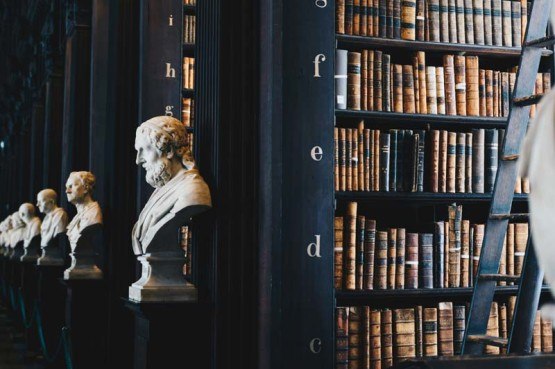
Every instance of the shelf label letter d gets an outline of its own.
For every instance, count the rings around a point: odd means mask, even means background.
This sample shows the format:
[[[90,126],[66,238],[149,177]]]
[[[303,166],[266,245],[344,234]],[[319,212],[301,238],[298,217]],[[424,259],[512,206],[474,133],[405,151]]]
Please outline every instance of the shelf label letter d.
[[[313,243],[310,243],[307,248],[307,253],[310,257],[314,258],[315,257],[321,258],[320,249],[320,235],[315,235],[316,239],[317,240]]]

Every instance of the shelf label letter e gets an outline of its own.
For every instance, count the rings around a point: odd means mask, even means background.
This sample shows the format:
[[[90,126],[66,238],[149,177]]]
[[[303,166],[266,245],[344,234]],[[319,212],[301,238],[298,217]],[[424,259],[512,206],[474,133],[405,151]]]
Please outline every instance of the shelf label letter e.
[[[327,0],[316,0],[315,2],[316,6],[318,6],[320,8],[325,8],[327,5]]]
[[[309,345],[310,349],[313,354],[319,354],[321,351],[322,347],[322,343],[321,339],[317,338],[315,338],[311,340]]]
[[[314,62],[314,76],[315,78],[319,78],[321,77],[319,69],[320,63],[326,61],[326,58],[324,54],[317,54],[315,58],[313,64]]]
[[[320,146],[316,146],[312,148],[311,152],[311,156],[314,161],[320,161],[322,160],[323,152],[322,148]]]
[[[320,249],[320,240],[321,236],[319,235],[315,235],[316,240],[314,243],[310,243],[307,247],[307,253],[310,257],[314,258],[315,257],[321,258]]]

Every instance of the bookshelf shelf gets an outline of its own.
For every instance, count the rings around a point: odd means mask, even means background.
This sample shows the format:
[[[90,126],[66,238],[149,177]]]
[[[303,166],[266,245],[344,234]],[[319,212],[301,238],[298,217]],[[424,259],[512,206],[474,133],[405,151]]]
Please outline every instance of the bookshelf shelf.
[[[336,35],[337,47],[350,49],[355,48],[363,48],[367,47],[372,48],[378,47],[386,49],[396,49],[445,53],[445,52],[460,53],[467,55],[483,56],[491,58],[519,58],[522,49],[519,47],[509,47],[485,45],[476,45],[419,41],[415,41],[363,36],[341,35]],[[554,53],[550,50],[545,49],[542,56],[548,56]]]
[[[194,89],[182,89],[182,97],[187,98],[193,98],[194,96]]]
[[[184,14],[189,14],[187,15],[195,14],[196,12],[196,6],[194,5],[183,5]]]
[[[462,193],[440,193],[418,192],[365,192],[349,191],[347,192],[336,192],[335,197],[338,200],[350,201],[367,202],[383,201],[388,202],[392,201],[415,202],[442,203],[456,202],[460,203],[479,202],[489,202],[493,198],[491,193],[484,194]],[[514,202],[526,202],[529,197],[525,194],[514,194]]]
[[[184,56],[194,56],[195,46],[195,44],[185,43],[183,45],[182,43],[182,48]]]

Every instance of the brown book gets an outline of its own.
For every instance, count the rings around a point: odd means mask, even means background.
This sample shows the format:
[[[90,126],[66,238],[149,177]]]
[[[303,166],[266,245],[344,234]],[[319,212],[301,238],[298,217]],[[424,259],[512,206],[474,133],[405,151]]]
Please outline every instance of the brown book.
[[[405,272],[405,288],[410,289],[417,289],[418,287],[419,258],[419,237],[418,233],[406,233],[406,249]]]
[[[416,0],[416,40],[421,41],[426,41],[425,32],[425,24],[427,17],[425,17],[426,9],[426,0]]]
[[[499,325],[500,337],[506,339],[508,338],[507,314],[507,309],[506,304],[499,304]],[[500,350],[502,354],[506,354],[507,352],[506,348],[501,348],[501,350]]]
[[[465,29],[466,43],[469,44],[474,44],[474,24],[473,17],[474,19],[473,10],[473,0],[464,0],[465,8]]]
[[[363,283],[364,285],[364,289],[371,290],[374,288],[374,263],[376,243],[376,220],[366,219],[365,230],[364,257],[364,279]]]
[[[361,53],[355,52],[348,52],[348,66],[347,85],[348,89],[347,104],[348,109],[357,110],[361,110]]]
[[[387,283],[387,289],[395,289],[396,273],[396,255],[397,229],[391,227],[388,232],[388,253],[387,268],[388,272]]]
[[[460,274],[461,268],[460,264],[461,246],[461,240],[462,206],[454,204],[449,206],[448,212],[449,214],[449,226],[450,230],[449,235],[449,252],[448,256],[449,260],[449,282],[448,287],[460,287]]]
[[[361,343],[362,347],[361,354],[361,369],[370,369],[371,345],[372,345],[371,338],[371,310],[369,306],[363,306],[362,309],[362,328],[361,337],[362,341]]]
[[[374,83],[374,92],[373,90],[374,98],[374,110],[378,111],[382,111],[382,63],[383,55],[381,51],[375,50],[374,53],[374,75],[373,79]]]
[[[415,335],[416,353],[416,357],[423,357],[423,310],[422,306],[417,306],[414,308],[415,320]]]
[[[352,185],[351,190],[356,192],[358,189],[358,147],[359,149],[358,140],[358,129],[351,129],[352,142],[351,149],[350,164],[352,181]]]
[[[472,150],[473,146],[473,133],[466,133],[466,148],[465,152],[466,160],[466,166],[465,164],[466,170],[465,181],[466,193],[472,193],[473,169],[472,163],[473,159],[473,154]]]
[[[392,65],[393,73],[393,107],[394,112],[403,113],[403,87],[404,89],[403,82],[403,76],[404,78],[403,69],[403,65],[397,64]]]
[[[370,357],[370,369],[382,369],[381,362],[381,314],[380,310],[373,309],[370,313],[371,317],[370,332],[370,340],[371,344]]]
[[[339,191],[341,190],[340,183],[340,174],[339,163],[340,159],[339,136],[339,128],[335,127],[334,130],[334,189],[335,191]]]
[[[521,41],[523,44],[525,37],[525,36],[528,20],[528,0],[520,0],[521,8]]]
[[[342,307],[336,307],[336,348],[335,352],[336,364],[335,369],[348,369],[349,355],[349,339],[348,314],[347,312],[348,308]]]
[[[413,308],[407,308],[405,309],[395,309],[393,312],[393,324],[394,332],[393,330],[394,347],[393,354],[396,364],[407,359],[416,357],[415,323],[415,312]]]
[[[353,154],[353,130],[349,128],[346,131],[346,191],[353,191],[353,181],[352,169],[353,160],[352,162]]]
[[[466,220],[462,220],[462,234],[461,236],[462,240],[461,259],[461,287],[470,287],[470,221]]]
[[[403,0],[401,3],[401,38],[407,40],[416,40],[416,0]]]
[[[440,35],[441,31],[440,12],[440,0],[428,0],[427,5],[428,17],[429,41],[436,42],[443,41]]]
[[[480,112],[480,116],[487,116],[486,101],[486,72],[484,69],[480,69],[479,72],[479,92]]]
[[[448,132],[447,158],[447,184],[446,191],[449,193],[456,193],[456,150],[457,132]]]
[[[403,65],[402,68],[402,97],[402,106],[404,113],[416,113],[415,99],[414,88],[413,69],[412,65]]]
[[[374,191],[375,189],[375,178],[374,180],[375,164],[376,160],[375,155],[375,130],[369,130],[369,145],[370,150],[369,171],[369,187],[370,185],[369,191]]]
[[[457,113],[456,95],[455,88],[455,80],[454,59],[454,55],[443,55],[444,75],[444,81],[446,113],[448,115],[456,115]]]
[[[361,88],[360,86],[361,92],[361,110],[369,110],[367,102],[368,102],[368,50],[362,50],[361,53]]]
[[[444,256],[444,287],[447,287],[449,284],[449,253],[450,231],[450,226],[448,221],[444,222]]]
[[[492,302],[490,313],[487,326],[487,336],[499,337],[499,325],[498,310],[498,306],[497,302]],[[500,352],[499,347],[489,345],[485,345],[485,355],[498,355]]]
[[[466,148],[466,134],[463,132],[457,132],[456,135],[456,193],[462,193],[466,192],[465,184],[466,184],[465,178],[466,172],[466,156],[465,152]]]
[[[440,21],[441,30],[440,28],[440,36],[441,42],[445,42],[448,43],[449,41],[449,19],[448,4],[449,0],[439,0],[439,5],[440,5],[439,9]]]
[[[520,275],[523,267],[523,263],[526,249],[528,240],[528,223],[515,223],[515,242],[514,263],[515,275]]]
[[[427,114],[437,114],[437,110],[436,77],[436,67],[426,66],[426,84],[427,92],[426,90],[427,104]]]
[[[493,45],[498,46],[503,46],[503,38],[502,15],[502,0],[492,0],[492,37]]]
[[[392,325],[392,310],[386,309],[381,312],[381,338],[382,360],[382,368],[388,368],[393,365],[393,347],[392,340],[393,342]]]
[[[343,217],[335,217],[334,220],[334,287],[338,290],[342,289],[343,262]]]
[[[374,190],[376,191],[380,191],[380,144],[379,146],[380,140],[380,130],[374,130],[374,185],[375,183]]]
[[[454,355],[460,355],[462,351],[462,347],[464,338],[465,328],[465,305],[455,305],[453,308],[453,337]]]
[[[340,190],[345,192],[346,188],[346,147],[347,143],[346,142],[346,129],[340,127],[339,132],[339,153],[340,159],[339,163],[340,181]]]
[[[514,265],[515,241],[515,228],[513,223],[508,224],[506,237],[507,241],[506,258],[506,271],[508,275],[514,275],[515,273]],[[509,285],[513,285],[513,282],[508,282]]]
[[[439,154],[440,150],[440,130],[432,130],[431,133],[432,142],[431,153],[432,151],[431,158],[431,171],[430,188],[432,193],[437,193],[439,189],[438,184],[439,186],[439,162],[440,158]]]
[[[358,174],[358,191],[365,191],[365,163],[366,159],[365,152],[365,147],[364,124],[364,120],[360,120],[358,128],[358,158],[357,162]]]
[[[381,11],[381,7],[382,1],[380,0],[373,0],[373,34],[374,37],[381,37],[380,32],[380,27],[381,17],[380,19]]]
[[[454,356],[453,331],[453,304],[450,302],[440,302],[438,308],[438,343],[439,349],[438,351],[440,356]]]
[[[349,324],[348,335],[348,365],[349,369],[356,369],[360,368],[361,350],[361,338],[362,324],[361,307],[355,306],[349,307],[348,326]]]
[[[398,0],[387,0],[386,3],[386,34],[388,38],[394,38],[394,29],[395,5],[398,4]]]
[[[366,35],[369,36],[374,36],[373,29],[374,13],[373,0],[367,0],[367,10],[366,14],[367,24]]]
[[[467,115],[472,116],[480,116],[479,89],[479,62],[477,56],[466,56],[466,87],[467,93],[466,97],[467,109]]]
[[[493,105],[494,117],[498,117],[500,116],[499,91],[499,72],[494,70],[493,74],[493,78],[492,82],[493,88]]]
[[[416,55],[418,63],[419,89],[419,97],[420,105],[419,110],[420,114],[428,114],[427,103],[427,89],[426,72],[425,53],[421,51],[417,51]]]
[[[368,71],[367,88],[367,110],[371,111],[375,110],[374,99],[374,80],[375,52],[372,50],[368,50],[368,60],[367,67]]]
[[[456,103],[457,111],[457,115],[467,116],[466,90],[466,68],[465,57],[457,55],[454,58],[455,82]]]
[[[377,232],[376,247],[375,270],[375,274],[374,287],[377,289],[387,289],[387,273],[388,241],[388,232],[379,231]]]
[[[448,8],[449,20],[448,24],[449,30],[449,42],[452,43],[458,43],[457,30],[456,4],[456,0],[448,0]]]
[[[361,21],[360,12],[360,0],[353,0],[353,35],[360,35],[360,25]]]
[[[507,312],[508,326],[511,327],[512,325],[512,320],[513,320],[516,303],[516,296],[512,295],[514,296],[509,296],[508,300],[507,301]]]
[[[473,11],[474,17],[473,15],[474,27],[474,44],[483,45],[485,44],[484,24],[483,11],[483,0],[473,0]]]
[[[444,85],[445,87],[444,76],[444,71],[443,67],[436,67],[436,84],[437,106],[437,114],[446,114],[445,97],[445,92]]]
[[[540,311],[536,312],[535,320],[533,328],[533,334],[532,339],[531,352],[536,353],[540,352],[542,351],[541,340],[541,318]]]
[[[522,45],[521,19],[521,3],[517,1],[511,1],[511,5],[512,37],[512,42],[513,46],[518,47]]]
[[[423,353],[425,357],[432,357],[438,355],[438,332],[437,309],[435,308],[423,308],[423,347],[424,345]]]
[[[501,115],[508,118],[510,106],[509,81],[509,77],[508,73],[502,71],[501,76],[501,101],[502,105],[501,110],[502,114]]]
[[[439,167],[438,186],[438,190],[441,194],[447,192],[447,177],[448,169],[447,165],[448,161],[448,133],[445,129],[440,131],[439,146]]]
[[[512,41],[512,34],[513,36],[512,28],[512,24],[511,13],[512,9],[510,0],[502,0],[502,15],[503,37],[503,46],[507,46],[511,47],[513,46]]]
[[[391,58],[389,54],[382,54],[382,85],[383,89],[382,96],[382,110],[388,112],[392,110],[391,95],[391,66],[390,62]]]
[[[473,268],[472,268],[474,278],[477,274],[479,261],[480,260],[481,250],[483,242],[484,232],[485,227],[484,224],[476,224],[472,227],[474,228],[473,237]]]
[[[336,0],[336,32],[339,34],[344,34],[345,32],[345,0]]]
[[[403,228],[398,228],[396,234],[396,254],[395,285],[395,289],[404,289],[405,285],[405,268],[406,246],[406,230]]]
[[[458,43],[464,44],[466,43],[465,24],[465,16],[464,12],[465,12],[464,0],[456,0],[456,17],[457,37]]]
[[[485,45],[493,45],[492,32],[493,34],[492,25],[492,0],[483,0],[483,11],[484,33],[484,41]]]
[[[502,251],[500,259],[499,268],[498,273],[501,274],[506,275],[507,273],[506,264],[506,260],[507,240],[507,235],[505,232],[505,238],[504,236]],[[506,285],[506,281],[500,281],[496,283],[499,286],[504,286]]]
[[[368,35],[367,34],[367,19],[368,5],[368,1],[373,1],[371,0],[360,0],[360,22],[359,35],[364,36]]]
[[[344,270],[343,274],[344,278],[344,289],[349,290],[354,290],[356,286],[356,278],[355,274],[356,266],[356,242],[357,212],[357,202],[349,202],[347,205],[347,212],[344,221],[344,254],[343,256]]]
[[[541,317],[541,352],[551,353],[553,350],[553,330],[552,321],[549,319]]]
[[[418,64],[418,59],[416,55],[413,55],[412,58],[413,81],[414,89],[413,93],[415,102],[415,111],[416,113],[420,113],[420,93],[419,95],[420,87],[419,79]]]
[[[359,215],[357,217],[357,228],[356,251],[356,259],[355,282],[355,289],[359,290],[363,289],[364,263],[364,252],[365,232],[365,228],[366,220],[365,216]]]
[[[486,116],[491,117],[495,116],[494,115],[494,103],[493,80],[493,71],[491,70],[486,70],[485,72],[486,104]]]

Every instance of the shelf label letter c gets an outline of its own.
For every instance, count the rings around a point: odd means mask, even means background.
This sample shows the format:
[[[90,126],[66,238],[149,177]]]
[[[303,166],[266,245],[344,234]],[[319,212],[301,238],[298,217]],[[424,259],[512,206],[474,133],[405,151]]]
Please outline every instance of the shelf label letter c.
[[[322,348],[322,342],[320,338],[315,338],[311,340],[309,345],[310,349],[313,354],[318,354],[321,352]]]

